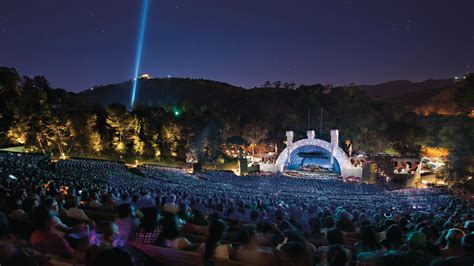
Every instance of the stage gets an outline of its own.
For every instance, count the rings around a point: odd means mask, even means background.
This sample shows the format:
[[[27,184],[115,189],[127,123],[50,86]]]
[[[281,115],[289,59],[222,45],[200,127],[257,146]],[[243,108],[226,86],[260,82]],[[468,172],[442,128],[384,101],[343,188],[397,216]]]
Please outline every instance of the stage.
[[[282,172],[283,175],[294,178],[305,179],[339,179],[342,177],[338,174],[333,172],[334,173],[319,173],[306,171],[296,170],[286,170]]]

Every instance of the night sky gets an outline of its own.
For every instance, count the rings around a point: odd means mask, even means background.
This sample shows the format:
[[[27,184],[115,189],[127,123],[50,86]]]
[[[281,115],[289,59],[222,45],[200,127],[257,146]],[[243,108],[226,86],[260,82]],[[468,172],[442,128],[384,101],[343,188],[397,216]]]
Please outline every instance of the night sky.
[[[149,20],[143,50],[141,73],[148,73],[154,77],[172,76],[213,79],[249,88],[262,84],[265,80],[311,84],[316,83],[342,85],[351,83],[370,84],[398,79],[420,80],[458,76],[474,70],[474,0],[354,0],[350,1],[328,0],[150,0]],[[45,74],[53,86],[78,91],[98,85],[120,82],[132,78],[135,58],[136,42],[141,1],[137,0],[0,0],[0,65],[14,67],[23,75]]]

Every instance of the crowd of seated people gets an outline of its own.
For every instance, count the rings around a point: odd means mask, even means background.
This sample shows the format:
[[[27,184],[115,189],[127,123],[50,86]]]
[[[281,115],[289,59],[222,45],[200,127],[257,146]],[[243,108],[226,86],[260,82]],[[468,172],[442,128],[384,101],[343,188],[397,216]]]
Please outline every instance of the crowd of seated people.
[[[346,177],[342,177],[342,181],[345,182],[360,183],[362,182],[362,178],[358,176],[344,176]]]
[[[334,178],[338,178],[338,175],[334,172],[331,173],[327,172],[318,172],[304,171],[300,167],[298,171],[292,170],[286,170],[284,174],[289,177],[303,179],[323,179]]]
[[[318,165],[302,165],[304,166],[300,166],[299,169],[300,171],[304,171],[308,172],[313,173],[327,174],[334,173],[334,170],[330,168],[323,167]]]
[[[474,265],[474,223],[472,215],[472,204],[467,197],[462,198],[438,188],[417,190],[411,189],[389,191],[374,185],[344,183],[336,179],[318,180],[295,179],[280,175],[262,178],[258,176],[238,177],[226,172],[207,172],[205,180],[196,178],[181,171],[157,167],[143,167],[144,176],[134,175],[122,163],[75,159],[58,162],[53,169],[44,169],[36,165],[38,155],[0,154],[2,158],[0,198],[0,265],[80,264],[84,265],[152,265],[160,263],[142,254],[137,243],[195,254],[200,258],[202,265],[211,265],[219,260],[240,262],[248,265]],[[31,226],[30,230],[13,230],[19,226]]]

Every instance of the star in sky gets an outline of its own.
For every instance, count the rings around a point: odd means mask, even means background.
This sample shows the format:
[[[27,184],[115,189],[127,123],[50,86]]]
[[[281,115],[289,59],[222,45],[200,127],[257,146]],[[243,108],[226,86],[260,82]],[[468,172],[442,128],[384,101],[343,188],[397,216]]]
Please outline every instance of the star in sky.
[[[411,24],[411,19],[408,19],[407,22],[406,30],[409,31],[410,31],[412,27]]]

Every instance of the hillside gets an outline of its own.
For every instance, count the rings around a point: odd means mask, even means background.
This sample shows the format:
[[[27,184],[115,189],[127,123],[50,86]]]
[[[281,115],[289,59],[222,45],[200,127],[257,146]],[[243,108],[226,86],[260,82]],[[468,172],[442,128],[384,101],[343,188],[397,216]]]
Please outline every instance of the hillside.
[[[383,100],[394,109],[406,111],[411,111],[424,116],[432,114],[445,115],[456,115],[460,113],[460,109],[453,99],[457,88],[463,84],[463,81],[442,87],[424,90],[419,90],[399,96]]]
[[[448,86],[453,84],[456,82],[452,79],[430,79],[420,82],[413,82],[406,80],[401,80],[391,81],[383,83],[372,85],[359,85],[358,87],[362,90],[368,95],[372,97],[382,99],[396,97],[407,94],[428,90],[436,89]]]
[[[290,114],[295,107],[292,98],[301,95],[292,90],[277,88],[261,88],[247,89],[220,82],[201,79],[177,78],[157,78],[146,80],[140,80],[136,103],[152,106],[160,106],[179,103],[184,103],[189,106],[199,107],[206,106],[212,106],[225,113],[230,112],[238,112],[244,117],[251,117],[253,113],[264,113],[278,120],[282,118],[283,113]],[[357,86],[369,96],[386,104],[395,111],[412,111],[422,115],[434,114],[447,115],[456,115],[460,111],[453,98],[458,83],[451,79],[431,79],[421,82],[414,82],[402,80],[370,85]],[[98,103],[106,106],[112,103],[120,103],[129,106],[131,81],[101,86],[79,93],[80,98],[89,103]],[[268,113],[268,109],[274,112]]]
[[[158,106],[177,103],[175,102],[184,102],[195,105],[214,104],[214,100],[219,99],[219,104],[226,104],[229,99],[238,95],[244,89],[230,84],[214,81],[199,79],[177,78],[157,78],[146,80],[144,79],[140,80],[139,88],[136,95],[136,103],[141,104],[146,104],[152,106]],[[107,105],[114,103],[120,103],[129,106],[132,83],[129,81],[123,83],[100,86],[79,93],[80,96],[89,102]]]
[[[44,76],[23,77],[13,68],[0,68],[0,135],[0,146],[23,145],[32,151],[66,152],[75,156],[110,154],[112,158],[135,157],[184,160],[188,150],[197,150],[205,160],[215,162],[224,155],[223,147],[236,140],[240,143],[277,145],[281,151],[286,130],[295,131],[295,140],[305,137],[307,128],[319,130],[318,138],[328,140],[330,129],[339,128],[340,140],[350,140],[354,150],[375,153],[388,150],[404,154],[417,153],[417,146],[413,143],[437,147],[453,147],[446,136],[457,134],[456,139],[463,139],[464,128],[470,129],[474,120],[464,116],[450,116],[461,111],[454,103],[454,94],[464,113],[471,103],[472,77],[456,84],[440,88],[421,90],[395,97],[383,99],[375,99],[354,86],[329,88],[319,84],[303,86],[293,89],[267,87],[246,89],[215,81],[177,78],[140,80],[140,88],[137,94],[138,103],[155,106],[151,107],[140,105],[132,110],[122,105],[108,105],[115,102],[129,105],[131,82],[126,82],[98,87],[78,94],[52,88]],[[439,116],[423,116],[433,112],[447,115]],[[414,111],[422,115],[415,115],[404,111]],[[461,91],[456,89],[463,84]]]

